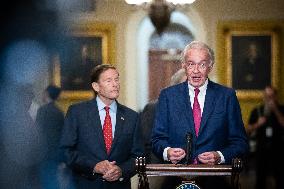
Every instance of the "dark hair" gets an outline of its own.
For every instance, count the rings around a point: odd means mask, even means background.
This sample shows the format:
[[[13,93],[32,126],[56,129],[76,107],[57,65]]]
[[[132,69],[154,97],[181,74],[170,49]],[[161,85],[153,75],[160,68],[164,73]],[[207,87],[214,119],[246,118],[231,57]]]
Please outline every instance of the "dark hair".
[[[47,92],[49,96],[52,100],[56,100],[60,94],[61,92],[61,88],[58,87],[53,85],[49,85],[46,89]]]
[[[106,64],[101,64],[95,67],[94,68],[91,72],[91,83],[96,82],[98,82],[99,79],[101,74],[105,71],[109,69],[113,69],[116,70],[116,67],[112,66],[114,65]]]

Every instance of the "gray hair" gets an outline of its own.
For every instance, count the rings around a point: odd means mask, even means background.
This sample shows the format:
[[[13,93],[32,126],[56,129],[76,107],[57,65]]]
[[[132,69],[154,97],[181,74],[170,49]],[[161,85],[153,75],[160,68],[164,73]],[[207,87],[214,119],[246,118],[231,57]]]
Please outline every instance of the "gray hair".
[[[204,49],[208,51],[208,54],[210,58],[210,64],[213,65],[215,61],[215,57],[214,52],[208,45],[200,41],[193,41],[187,45],[184,49],[182,53],[181,62],[183,63],[185,62],[186,54],[190,49]]]

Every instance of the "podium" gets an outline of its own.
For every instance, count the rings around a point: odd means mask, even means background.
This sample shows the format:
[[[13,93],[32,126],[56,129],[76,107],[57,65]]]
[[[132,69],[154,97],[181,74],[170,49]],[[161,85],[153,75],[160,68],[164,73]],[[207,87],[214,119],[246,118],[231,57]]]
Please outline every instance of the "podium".
[[[231,184],[234,189],[240,189],[239,180],[239,175],[242,170],[243,166],[242,160],[237,158],[233,160],[231,165],[215,165],[195,164],[197,165],[192,164],[188,165],[184,164],[146,164],[145,157],[136,157],[136,172],[137,170],[139,180],[138,185],[138,189],[149,189],[148,177],[155,176],[178,176],[182,177],[184,183],[192,184],[192,186],[187,188],[199,188],[194,182],[194,178],[201,176],[231,176]],[[186,188],[185,186],[180,188]]]

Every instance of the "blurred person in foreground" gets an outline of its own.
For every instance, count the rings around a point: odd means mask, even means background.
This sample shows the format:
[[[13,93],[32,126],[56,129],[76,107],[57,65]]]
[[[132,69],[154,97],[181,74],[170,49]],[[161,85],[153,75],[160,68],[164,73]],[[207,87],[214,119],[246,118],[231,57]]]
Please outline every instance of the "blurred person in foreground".
[[[284,169],[283,163],[281,163],[283,158],[279,156],[279,150],[281,150],[284,145],[284,106],[279,104],[277,98],[277,93],[275,89],[271,86],[267,86],[263,92],[263,103],[253,109],[249,118],[249,124],[247,130],[252,140],[254,139],[256,143],[255,152],[255,158],[256,162],[255,166],[256,172],[256,183],[255,188],[259,189],[270,188],[273,186],[267,182],[268,176],[273,176],[275,183],[275,188],[277,189],[284,188],[284,177],[282,173]]]
[[[31,84],[9,83],[9,86],[1,87],[1,110],[0,114],[1,134],[1,150],[0,181],[0,188],[19,189],[36,189],[41,188],[40,184],[39,167],[43,160],[45,154],[44,145],[41,129],[35,125],[28,111],[34,97],[34,95]]]
[[[182,66],[186,71],[187,81],[177,85],[169,87],[161,91],[158,101],[153,131],[152,136],[153,152],[159,157],[174,164],[185,163],[186,151],[186,133],[192,134],[192,148],[190,164],[207,164],[211,165],[220,164],[231,164],[233,158],[240,158],[245,156],[248,151],[248,143],[246,133],[242,119],[239,103],[234,90],[220,85],[208,79],[208,74],[212,71],[214,63],[214,51],[204,43],[199,41],[193,41],[185,47],[182,56]],[[229,186],[225,185],[223,181],[223,177],[200,177],[196,181],[202,189],[213,188],[228,188]]]
[[[135,157],[143,155],[143,148],[137,122],[138,120],[138,113],[125,106],[118,103],[117,99],[119,95],[120,87],[119,73],[115,67],[111,65],[103,64],[95,67],[91,75],[91,85],[96,95],[94,99],[70,106],[67,113],[61,142],[61,146],[65,153],[66,158],[66,162],[71,168],[74,174],[77,189],[100,189],[104,188],[111,189],[131,189],[130,179],[135,173]]]

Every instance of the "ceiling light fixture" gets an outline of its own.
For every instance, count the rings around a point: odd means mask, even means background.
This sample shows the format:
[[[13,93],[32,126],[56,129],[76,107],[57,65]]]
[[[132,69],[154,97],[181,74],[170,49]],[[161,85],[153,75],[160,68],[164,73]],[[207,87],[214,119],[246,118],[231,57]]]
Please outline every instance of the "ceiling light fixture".
[[[125,0],[126,3],[133,5],[141,6],[147,10],[151,21],[154,26],[155,27],[158,34],[160,35],[169,24],[170,22],[170,18],[171,14],[175,9],[178,5],[179,6],[191,4],[196,0]]]

